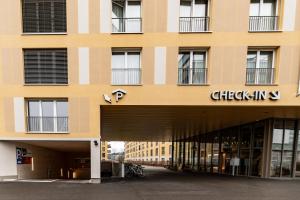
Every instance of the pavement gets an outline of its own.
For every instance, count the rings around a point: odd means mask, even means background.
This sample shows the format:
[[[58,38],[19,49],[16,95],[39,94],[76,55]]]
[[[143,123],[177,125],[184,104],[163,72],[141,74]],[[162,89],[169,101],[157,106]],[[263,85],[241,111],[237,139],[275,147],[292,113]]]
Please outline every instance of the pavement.
[[[105,181],[101,184],[92,184],[73,182],[66,183],[64,182],[5,182],[0,183],[0,200],[103,200],[191,200],[245,200],[300,200],[300,180],[283,180],[265,179],[211,175],[192,173],[180,173],[171,171],[163,168],[147,167],[145,170],[145,177],[122,180],[117,180]]]

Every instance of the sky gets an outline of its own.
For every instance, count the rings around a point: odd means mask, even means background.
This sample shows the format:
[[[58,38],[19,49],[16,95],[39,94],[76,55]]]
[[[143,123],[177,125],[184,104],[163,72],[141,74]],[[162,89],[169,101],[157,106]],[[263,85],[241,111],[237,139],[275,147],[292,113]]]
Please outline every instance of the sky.
[[[124,142],[109,142],[110,145],[111,143],[111,149],[112,153],[115,153],[124,152]]]

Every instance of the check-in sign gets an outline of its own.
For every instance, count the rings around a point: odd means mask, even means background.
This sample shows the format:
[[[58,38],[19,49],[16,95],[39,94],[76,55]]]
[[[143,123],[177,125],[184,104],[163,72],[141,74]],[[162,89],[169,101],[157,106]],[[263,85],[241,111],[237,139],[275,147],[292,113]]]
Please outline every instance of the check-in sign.
[[[280,92],[278,91],[269,91],[271,92],[258,90],[256,91],[251,92],[245,91],[215,91],[211,93],[211,99],[215,101],[259,101],[263,101],[268,100],[275,101],[280,100]]]

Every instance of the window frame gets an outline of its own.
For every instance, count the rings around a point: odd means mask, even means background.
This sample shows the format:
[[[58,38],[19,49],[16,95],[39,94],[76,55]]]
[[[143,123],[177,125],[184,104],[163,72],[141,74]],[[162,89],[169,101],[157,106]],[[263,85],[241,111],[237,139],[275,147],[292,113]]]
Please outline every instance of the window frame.
[[[258,14],[257,16],[253,15],[250,15],[251,7],[249,10],[249,16],[252,17],[261,17],[265,15],[261,15],[262,5],[263,7],[264,1],[265,0],[258,0],[260,1],[259,5]],[[273,16],[278,16],[279,6],[279,0],[274,0],[276,1],[275,4],[275,15]],[[251,2],[250,0],[250,7],[252,3]]]
[[[247,54],[248,57],[248,53],[251,52],[256,52],[256,64],[255,69],[261,68],[260,66],[260,62],[261,52],[272,52],[272,64],[271,69],[274,69],[275,67],[275,63],[276,59],[275,55],[276,53],[276,49],[248,49]],[[247,64],[247,68],[249,68],[248,66]]]
[[[67,122],[68,124],[69,125],[69,102],[68,99],[26,99],[26,119],[27,117],[26,124],[26,129],[27,133],[32,133],[30,134],[39,133],[69,133],[69,128],[69,126],[67,127],[68,130],[66,131],[58,131],[57,122],[57,118],[60,116],[57,116],[57,102],[66,102],[68,105],[68,116],[64,116],[67,118]],[[53,131],[43,131],[43,123],[42,118],[45,117],[43,114],[42,102],[46,102],[44,101],[49,101],[53,103],[53,126]],[[41,118],[39,120],[40,130],[38,131],[30,131],[29,128],[29,123],[28,119],[31,117],[37,117]],[[39,113],[38,116],[31,116],[30,113],[30,108],[29,103],[31,102],[38,102],[39,110],[38,109]]]
[[[197,17],[199,16],[195,16],[195,1],[197,0],[189,0],[191,3],[191,13],[190,11],[189,17],[194,18],[192,17]],[[206,8],[206,12],[207,12],[205,16],[201,16],[204,17],[209,17],[210,15],[210,0],[207,0]],[[182,17],[184,16],[181,16],[181,12],[179,10],[179,17]],[[180,1],[179,7],[180,6],[181,8],[181,2],[182,0],[181,0]],[[187,0],[183,0],[184,2],[185,1]]]
[[[112,50],[111,63],[111,85],[116,86],[124,85],[129,86],[138,86],[142,85],[142,49],[129,49],[125,50]],[[140,79],[139,83],[133,84],[129,84],[128,81],[129,83],[128,77],[125,77],[125,82],[119,84],[113,83],[113,70],[115,69],[121,69],[125,70],[132,69],[139,69],[139,73]],[[113,68],[113,54],[115,53],[124,53],[124,68],[119,68],[121,67],[115,68]],[[139,55],[139,67],[137,68],[132,68],[128,67],[128,53],[138,53]]]
[[[271,85],[276,85],[276,64],[277,53],[278,49],[276,48],[248,48],[247,51],[247,57],[246,76],[247,78],[247,70],[250,69],[256,69],[254,70],[261,69],[269,69],[273,70],[272,74],[273,74],[272,78],[272,82],[268,83],[259,83],[259,76],[255,76],[255,80],[254,83],[248,83],[246,77],[245,84],[248,85],[252,86]],[[260,65],[260,60],[261,52],[272,52],[272,66],[269,68],[261,68]],[[252,68],[248,67],[248,53],[251,52],[256,52],[256,64],[255,68]]]
[[[111,33],[114,34],[142,34],[143,32],[143,1],[141,0],[124,0],[124,4],[123,13],[122,19],[128,19],[132,18],[127,16],[128,10],[128,2],[132,1],[139,2],[140,2],[140,8],[139,13],[140,17],[133,17],[137,19],[139,18],[140,20],[140,31],[135,32],[129,31],[127,31],[126,21],[125,24],[125,31],[115,31],[111,30]],[[113,19],[117,19],[119,18],[114,18],[111,16],[111,23],[113,26]],[[114,2],[113,0],[112,0],[111,4],[113,7]],[[111,10],[111,14],[113,13],[113,10]]]
[[[192,69],[194,69],[193,64],[194,60],[194,56],[196,52],[204,53],[205,59],[204,64],[205,64],[204,68],[199,68],[201,69],[205,69],[205,83],[201,84],[195,83],[194,84],[192,78],[189,78],[189,83],[181,83],[179,82],[179,78],[177,78],[177,84],[181,86],[181,85],[188,86],[204,86],[208,84],[208,49],[179,49],[178,56],[184,52],[188,52],[189,54],[190,61],[189,62],[189,67],[188,69],[190,70],[189,75],[189,77],[192,77],[193,72]],[[178,60],[178,70],[183,69],[183,68],[179,66],[179,58]]]

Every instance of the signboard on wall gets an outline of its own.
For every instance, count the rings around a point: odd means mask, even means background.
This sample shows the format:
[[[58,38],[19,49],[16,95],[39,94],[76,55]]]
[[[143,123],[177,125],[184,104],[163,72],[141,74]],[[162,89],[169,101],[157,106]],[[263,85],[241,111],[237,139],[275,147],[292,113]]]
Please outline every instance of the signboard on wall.
[[[211,99],[215,101],[259,101],[263,101],[268,100],[275,101],[280,100],[280,92],[278,91],[270,91],[270,92],[262,90],[258,90],[256,91],[251,92],[245,91],[215,91],[211,93]]]
[[[23,148],[21,148],[17,147],[16,150],[16,156],[17,164],[32,164],[32,154],[27,151],[27,149]]]

